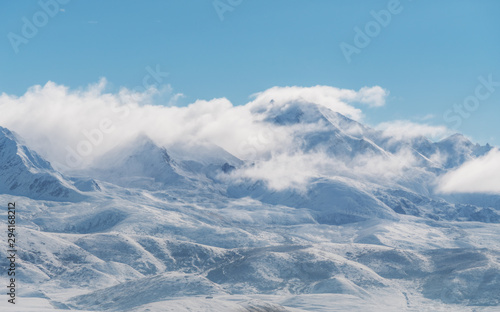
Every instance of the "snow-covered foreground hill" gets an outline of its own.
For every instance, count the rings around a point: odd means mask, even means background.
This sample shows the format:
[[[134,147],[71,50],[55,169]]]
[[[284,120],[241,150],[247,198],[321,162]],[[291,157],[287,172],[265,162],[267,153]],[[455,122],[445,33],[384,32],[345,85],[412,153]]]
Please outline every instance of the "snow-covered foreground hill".
[[[18,293],[16,308],[20,311],[45,311],[74,309],[89,311],[499,311],[500,304],[500,197],[493,195],[441,195],[436,190],[438,177],[470,160],[486,154],[493,148],[474,144],[458,134],[436,143],[425,138],[393,139],[323,107],[305,103],[293,103],[259,112],[263,122],[287,134],[286,140],[297,149],[259,155],[251,161],[241,160],[212,144],[161,146],[142,136],[124,146],[118,146],[88,168],[62,174],[7,129],[0,128],[0,201],[4,207],[13,200],[17,203]],[[0,299],[0,307],[13,310],[4,294]],[[0,248],[0,258],[7,259],[7,248]],[[0,270],[7,272],[7,262],[1,261]],[[2,274],[1,285],[7,285],[6,274]],[[4,208],[1,218],[7,220]]]

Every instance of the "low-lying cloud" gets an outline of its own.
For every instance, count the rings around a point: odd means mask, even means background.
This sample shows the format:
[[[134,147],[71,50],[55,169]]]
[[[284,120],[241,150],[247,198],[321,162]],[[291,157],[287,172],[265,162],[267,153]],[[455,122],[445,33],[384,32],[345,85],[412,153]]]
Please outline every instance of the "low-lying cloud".
[[[494,149],[484,156],[468,161],[458,168],[446,174],[440,178],[439,183],[438,190],[443,193],[483,193],[500,194],[500,152],[498,149]]]
[[[383,155],[375,155],[370,153],[360,154],[349,160],[336,158],[323,152],[316,152],[308,153],[298,152],[291,154],[284,153],[273,155],[268,159],[258,160],[250,166],[244,167],[232,173],[231,178],[237,181],[249,180],[253,182],[263,181],[272,189],[279,191],[287,189],[294,189],[304,193],[310,181],[321,178],[328,179],[339,177],[343,177],[358,181],[373,182],[386,185],[403,180],[416,163],[416,159],[409,150],[402,149],[397,154]]]
[[[397,140],[405,139],[409,139],[421,136],[427,137],[433,139],[441,139],[448,135],[452,134],[448,128],[444,126],[435,126],[427,124],[420,123],[416,123],[408,120],[394,120],[396,121],[384,122],[379,124],[376,128],[382,131],[385,136],[393,138]]]

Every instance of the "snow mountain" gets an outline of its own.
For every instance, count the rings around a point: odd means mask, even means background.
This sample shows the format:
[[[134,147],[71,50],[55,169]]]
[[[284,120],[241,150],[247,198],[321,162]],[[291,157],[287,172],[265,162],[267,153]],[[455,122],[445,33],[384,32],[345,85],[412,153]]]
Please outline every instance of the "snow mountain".
[[[48,310],[120,311],[499,311],[500,300],[500,196],[464,194],[444,195],[435,192],[435,181],[441,175],[471,159],[484,155],[493,147],[474,144],[461,135],[454,135],[436,143],[423,137],[396,139],[315,103],[294,102],[253,108],[262,123],[288,134],[279,142],[289,142],[293,149],[283,159],[306,155],[311,163],[320,154],[321,160],[317,174],[303,179],[305,188],[276,188],[257,171],[271,174],[282,158],[272,153],[251,160],[239,159],[211,142],[194,142],[162,146],[145,136],[141,136],[108,152],[91,166],[72,175],[58,172],[11,131],[0,127],[0,200],[5,203],[14,201],[23,209],[18,212],[18,255],[21,266],[17,277],[22,283],[18,293],[20,307]],[[395,165],[398,174],[386,175]],[[0,257],[7,258],[6,249],[0,249]],[[1,262],[0,269],[7,270],[6,263]],[[7,301],[3,294],[1,306]]]

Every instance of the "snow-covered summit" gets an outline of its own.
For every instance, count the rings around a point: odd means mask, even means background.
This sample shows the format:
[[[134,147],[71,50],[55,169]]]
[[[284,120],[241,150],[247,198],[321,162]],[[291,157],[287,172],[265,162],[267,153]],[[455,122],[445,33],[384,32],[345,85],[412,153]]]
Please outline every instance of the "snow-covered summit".
[[[44,159],[25,145],[22,140],[14,133],[5,128],[0,127],[0,193],[24,196],[36,199],[41,199],[61,201],[71,201],[83,199],[85,196],[75,187],[59,173],[53,169],[49,162]]]

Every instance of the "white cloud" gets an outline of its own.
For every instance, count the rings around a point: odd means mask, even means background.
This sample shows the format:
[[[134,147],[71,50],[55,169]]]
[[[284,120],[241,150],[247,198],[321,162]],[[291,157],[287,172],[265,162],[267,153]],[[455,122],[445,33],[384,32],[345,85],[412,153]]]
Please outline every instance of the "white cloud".
[[[500,194],[500,151],[497,149],[493,149],[485,156],[468,161],[458,168],[446,174],[439,179],[438,186],[438,190],[443,193],[489,193]]]
[[[254,111],[265,109],[270,105],[270,100],[274,99],[274,105],[283,105],[288,101],[305,101],[328,107],[338,112],[357,119],[361,118],[361,110],[349,104],[351,102],[375,103],[379,105],[386,92],[379,87],[363,88],[360,92],[324,86],[305,88],[300,87],[272,88],[256,95],[255,99],[246,105],[234,106],[226,99],[199,100],[185,107],[169,106],[183,94],[175,94],[170,86],[164,86],[159,89],[151,88],[143,92],[138,92],[124,88],[115,93],[105,93],[106,79],[101,79],[98,83],[76,90],[50,82],[42,86],[33,86],[23,95],[19,97],[4,94],[0,95],[0,125],[17,132],[24,137],[28,144],[61,168],[69,163],[72,155],[76,153],[81,156],[83,166],[91,164],[93,160],[116,146],[134,138],[139,134],[145,134],[159,144],[164,145],[191,141],[210,142],[220,146],[236,156],[245,159],[255,159],[264,156],[268,158],[271,152],[289,152],[293,150],[291,134],[299,129],[291,127],[278,127],[261,121],[261,116]],[[154,105],[158,96],[166,105]]]
[[[378,86],[373,87],[364,87],[359,90],[354,97],[354,101],[358,101],[361,103],[369,105],[371,107],[379,107],[385,105],[385,100],[389,93],[389,92]]]
[[[253,181],[263,180],[271,189],[278,190],[282,190],[291,188],[301,191],[305,191],[308,183],[312,178],[319,177],[324,173],[320,172],[320,168],[326,164],[327,159],[324,155],[318,154],[303,154],[301,153],[292,155],[284,153],[275,155],[267,160],[257,161],[254,165],[232,172],[232,178],[236,180],[245,179],[249,179]]]
[[[452,133],[447,127],[443,126],[434,126],[426,124],[417,123],[406,120],[396,120],[394,121],[386,122],[378,124],[375,129],[381,130],[384,136],[394,138],[398,140],[404,139],[408,139],[420,136],[422,136],[434,139],[440,139]]]

